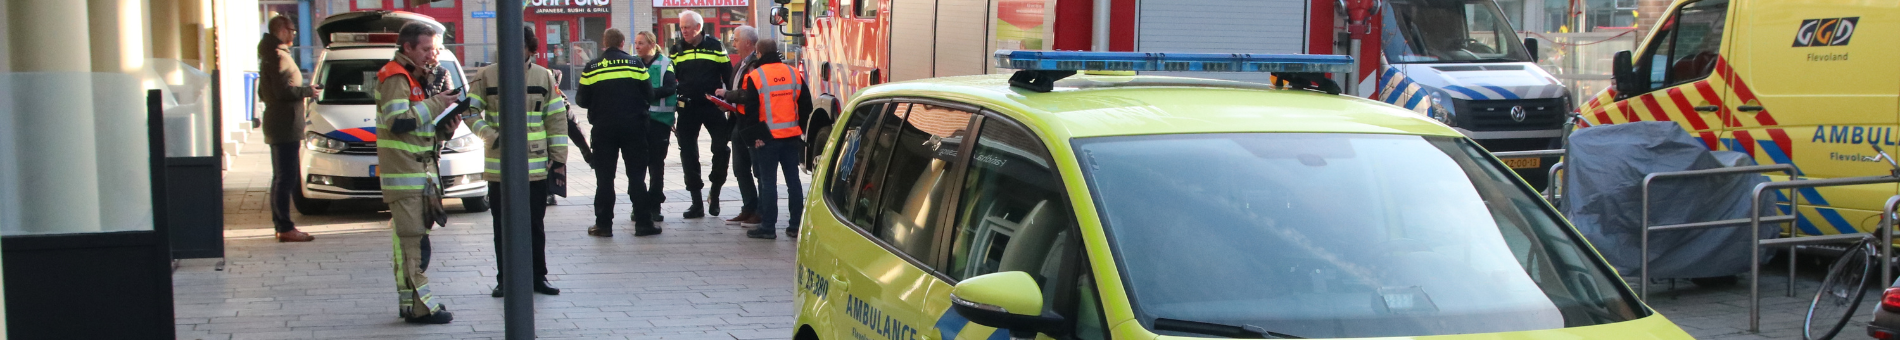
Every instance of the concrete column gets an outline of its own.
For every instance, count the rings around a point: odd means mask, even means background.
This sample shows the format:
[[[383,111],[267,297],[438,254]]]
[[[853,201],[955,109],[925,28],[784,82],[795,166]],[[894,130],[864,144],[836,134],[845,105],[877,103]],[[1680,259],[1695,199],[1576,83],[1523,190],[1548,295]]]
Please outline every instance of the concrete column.
[[[153,58],[164,59],[181,59],[180,28],[182,21],[179,10],[180,4],[178,0],[150,0],[149,5],[151,9],[150,34],[152,38],[151,53]]]
[[[96,232],[100,230],[98,185],[93,112],[91,67],[87,6],[59,1],[9,1],[7,15],[7,40],[12,73],[1,91],[12,96],[12,106],[0,114],[0,122],[9,122],[16,130],[8,144],[16,146],[17,185],[4,185],[19,194],[19,224],[5,227],[5,232],[13,234]]]
[[[87,10],[93,74],[92,98],[96,153],[101,231],[150,230],[152,226],[148,141],[146,135],[145,89],[161,88],[156,78],[146,78],[147,58],[147,16],[143,0],[87,0]]]

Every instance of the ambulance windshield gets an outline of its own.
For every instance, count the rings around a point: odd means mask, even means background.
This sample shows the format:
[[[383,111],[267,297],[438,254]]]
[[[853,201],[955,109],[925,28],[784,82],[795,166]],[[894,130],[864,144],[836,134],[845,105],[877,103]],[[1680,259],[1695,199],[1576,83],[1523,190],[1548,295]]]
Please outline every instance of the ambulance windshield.
[[[1392,0],[1383,11],[1382,41],[1385,58],[1392,63],[1520,62],[1531,61],[1521,41],[1492,0]]]
[[[1354,134],[1242,133],[1078,138],[1076,149],[1140,322],[1164,335],[1194,335],[1155,325],[1179,320],[1226,325],[1247,325],[1304,338],[1397,337],[1520,331],[1586,326],[1632,320],[1647,314],[1595,253],[1507,169],[1469,142],[1458,138]]]

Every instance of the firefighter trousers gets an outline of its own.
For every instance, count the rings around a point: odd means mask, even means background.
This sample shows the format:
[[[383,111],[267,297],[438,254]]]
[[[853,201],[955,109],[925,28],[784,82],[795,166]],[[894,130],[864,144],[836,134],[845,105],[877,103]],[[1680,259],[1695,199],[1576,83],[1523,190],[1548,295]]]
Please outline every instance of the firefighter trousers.
[[[428,226],[425,217],[428,208],[424,201],[427,197],[410,197],[398,199],[389,203],[392,216],[391,226],[393,230],[393,264],[400,304],[399,315],[406,317],[419,317],[426,316],[441,309],[441,305],[435,302],[425,274]]]

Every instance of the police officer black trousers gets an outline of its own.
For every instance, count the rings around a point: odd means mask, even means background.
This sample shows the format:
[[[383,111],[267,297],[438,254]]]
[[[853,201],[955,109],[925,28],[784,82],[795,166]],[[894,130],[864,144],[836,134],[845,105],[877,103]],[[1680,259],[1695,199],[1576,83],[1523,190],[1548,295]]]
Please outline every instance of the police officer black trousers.
[[[734,126],[720,109],[710,104],[698,104],[703,106],[691,106],[679,108],[675,133],[678,143],[678,148],[686,185],[694,200],[695,205],[699,205],[700,194],[709,180],[714,188],[721,187],[726,181],[731,153],[731,134]],[[697,140],[702,126],[711,138],[710,148],[712,171],[702,176]],[[703,211],[688,210],[682,217],[689,218],[703,217]],[[706,103],[702,100],[696,103]]]
[[[612,189],[616,179],[618,165],[625,165],[625,172],[628,176],[626,190],[632,207],[635,236],[658,234],[660,229],[655,228],[649,210],[644,208],[649,194],[641,178],[647,171],[647,166],[651,160],[647,156],[647,124],[654,124],[645,117],[601,117],[595,124],[592,131],[597,192],[594,199],[595,224],[606,237],[611,234],[616,195]]]

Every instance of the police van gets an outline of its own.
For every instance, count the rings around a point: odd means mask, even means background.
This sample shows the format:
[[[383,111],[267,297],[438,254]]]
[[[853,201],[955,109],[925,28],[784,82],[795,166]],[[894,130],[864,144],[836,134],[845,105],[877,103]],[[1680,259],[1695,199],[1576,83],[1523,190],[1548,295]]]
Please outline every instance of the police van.
[[[998,51],[995,63],[1017,74],[923,79],[867,87],[850,102],[817,158],[810,198],[798,231],[795,340],[1063,339],[1431,337],[1437,339],[1691,339],[1688,334],[1639,300],[1581,235],[1503,162],[1457,130],[1407,109],[1338,93],[1339,87],[1311,72],[1339,72],[1353,65],[1348,56]],[[1164,69],[1272,72],[1277,85],[1125,73]]]
[[[379,179],[375,119],[377,112],[373,98],[378,70],[391,60],[396,51],[397,30],[405,23],[421,22],[442,26],[432,18],[420,14],[396,11],[364,11],[334,15],[325,19],[317,29],[324,48],[317,61],[313,82],[324,89],[306,109],[306,131],[300,157],[303,171],[303,184],[292,200],[298,211],[309,216],[324,213],[332,201],[350,199],[380,199],[382,195]],[[486,182],[480,177],[484,170],[483,141],[464,127],[457,127],[452,139],[444,146],[440,163],[440,176],[448,198],[459,198],[466,210],[478,212],[488,210]],[[466,82],[459,60],[451,53],[441,53],[439,78],[426,81],[444,89],[461,88]]]
[[[1595,95],[1579,112],[1597,125],[1644,121],[1673,121],[1711,149],[1745,152],[1764,164],[1794,164],[1804,180],[1888,174],[1889,167],[1875,158],[1869,144],[1894,153],[1900,140],[1900,65],[1891,56],[1900,55],[1900,45],[1894,44],[1895,23],[1900,23],[1900,9],[1889,2],[1830,0],[1793,2],[1762,0],[1681,0],[1671,5],[1636,50],[1621,52],[1614,58],[1614,86]],[[1875,230],[1883,201],[1900,192],[1900,186],[1881,184],[1804,189],[1796,230],[1805,235],[1848,234]]]

